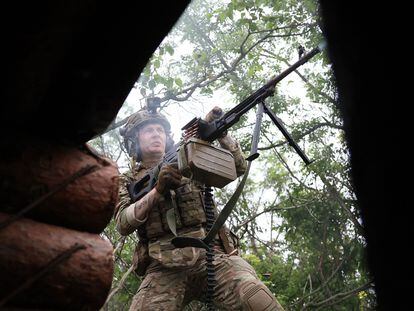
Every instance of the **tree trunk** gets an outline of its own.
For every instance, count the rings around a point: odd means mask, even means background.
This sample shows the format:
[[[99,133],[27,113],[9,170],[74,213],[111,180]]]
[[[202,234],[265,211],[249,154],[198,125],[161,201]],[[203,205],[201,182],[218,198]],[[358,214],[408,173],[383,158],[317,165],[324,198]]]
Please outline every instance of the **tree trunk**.
[[[58,310],[98,310],[104,303],[110,289],[113,275],[113,246],[97,234],[86,233],[38,222],[22,218],[0,230],[0,273],[1,277],[0,288],[0,308],[5,306],[25,308],[34,308]],[[0,224],[11,216],[0,212]]]
[[[13,151],[1,155],[0,168],[0,212],[17,213],[37,200],[41,201],[24,216],[43,222],[87,232],[98,233],[102,232],[111,219],[117,202],[118,188],[118,171],[116,163],[99,156],[88,146],[75,147],[60,145],[54,145],[46,143],[35,143]],[[75,174],[85,168],[87,172],[79,176]],[[45,199],[40,199],[44,196],[49,196]],[[16,143],[17,149],[20,144]]]

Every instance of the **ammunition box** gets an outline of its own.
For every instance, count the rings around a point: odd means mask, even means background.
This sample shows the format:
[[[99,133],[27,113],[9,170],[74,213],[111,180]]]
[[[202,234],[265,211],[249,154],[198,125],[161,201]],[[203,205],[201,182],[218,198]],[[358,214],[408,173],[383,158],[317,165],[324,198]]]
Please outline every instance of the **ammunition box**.
[[[217,147],[206,141],[195,138],[190,138],[189,140],[180,146],[178,153],[178,165],[180,170],[185,177],[191,178],[209,186],[221,188],[233,181],[237,178],[235,164],[233,156],[229,151],[219,147]]]

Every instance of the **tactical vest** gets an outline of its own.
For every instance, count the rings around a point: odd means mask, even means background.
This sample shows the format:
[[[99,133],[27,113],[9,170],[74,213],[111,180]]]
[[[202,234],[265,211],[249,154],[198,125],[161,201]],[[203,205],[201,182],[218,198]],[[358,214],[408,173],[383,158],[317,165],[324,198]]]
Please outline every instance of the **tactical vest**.
[[[187,178],[183,177],[181,183],[180,187],[173,191],[171,197],[175,211],[175,216],[176,228],[180,229],[188,227],[196,227],[205,224],[206,220],[201,189],[198,183]],[[138,230],[138,234],[140,238],[145,238],[141,235],[145,235],[148,240],[152,240],[171,232],[167,220],[167,210],[171,207],[168,207],[163,197],[158,204],[152,208],[149,213],[148,218],[144,226],[145,230]]]
[[[139,241],[134,254],[134,264],[136,273],[142,277],[145,273],[147,268],[152,259],[165,267],[183,267],[192,266],[198,258],[201,250],[193,247],[189,247],[181,249],[177,249],[171,244],[171,240],[174,236],[168,224],[167,217],[167,211],[171,207],[171,203],[167,205],[164,198],[161,198],[158,204],[152,207],[145,223],[137,228],[137,233]],[[181,181],[180,187],[173,191],[172,200],[176,203],[173,204],[175,212],[175,221],[177,233],[182,236],[189,236],[199,238],[205,237],[205,228],[206,218],[203,199],[202,186],[199,182],[183,177]],[[224,226],[220,230],[215,242],[218,248],[229,254],[233,253],[238,247],[238,240],[234,234]],[[144,169],[137,171],[136,179],[142,178],[145,173]],[[215,209],[216,218],[217,216],[217,210]]]

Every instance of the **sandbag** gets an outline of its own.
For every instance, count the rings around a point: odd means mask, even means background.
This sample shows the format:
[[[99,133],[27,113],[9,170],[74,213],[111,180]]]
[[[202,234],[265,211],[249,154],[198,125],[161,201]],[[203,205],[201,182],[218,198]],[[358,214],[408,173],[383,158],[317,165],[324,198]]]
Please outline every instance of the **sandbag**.
[[[95,233],[101,233],[111,219],[118,199],[118,169],[116,163],[100,156],[90,147],[86,144],[79,147],[53,144],[41,142],[37,142],[26,145],[16,144],[16,148],[5,152],[0,157],[0,212],[17,213],[34,202],[54,191],[71,178],[73,179],[70,183],[32,208],[25,216],[32,219],[73,229]],[[84,172],[80,176],[74,177],[78,172]]]
[[[0,287],[0,309],[7,307],[34,308],[56,310],[98,310],[104,303],[111,286],[114,266],[112,244],[98,235],[84,232],[77,231],[22,218],[0,230],[0,274],[1,278]],[[31,285],[15,295],[11,295],[28,281],[32,281]],[[0,223],[5,221],[11,216],[0,212]],[[43,272],[43,276],[37,278],[35,277]],[[1,303],[7,298],[7,304]],[[60,262],[56,262],[60,257]]]

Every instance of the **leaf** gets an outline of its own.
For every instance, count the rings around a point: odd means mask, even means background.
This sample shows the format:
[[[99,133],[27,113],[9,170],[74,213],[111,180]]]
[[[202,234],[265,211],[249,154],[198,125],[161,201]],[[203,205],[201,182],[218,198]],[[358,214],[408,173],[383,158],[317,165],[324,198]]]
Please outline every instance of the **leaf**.
[[[179,78],[175,78],[174,81],[177,86],[182,87],[183,85],[183,83],[181,79]]]
[[[157,83],[163,83],[164,79],[161,75],[157,74],[154,74],[154,76],[153,81]]]
[[[171,45],[167,45],[164,47],[167,52],[168,53],[172,56],[174,54],[174,50],[172,46]]]

